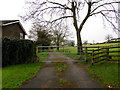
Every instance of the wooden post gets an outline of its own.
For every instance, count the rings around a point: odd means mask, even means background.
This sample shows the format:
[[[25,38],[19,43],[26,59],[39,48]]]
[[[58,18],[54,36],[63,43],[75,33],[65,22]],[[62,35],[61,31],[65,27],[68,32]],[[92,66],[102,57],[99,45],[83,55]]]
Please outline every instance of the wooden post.
[[[98,46],[98,53],[99,53],[100,49],[99,51],[100,47]],[[98,54],[98,55],[99,55],[99,54]]]
[[[109,61],[109,48],[110,47],[106,48],[106,60]]]
[[[87,55],[88,57],[87,52],[87,47],[85,47],[85,60],[87,63]]]
[[[98,45],[98,54],[100,50],[99,51],[100,47]],[[98,55],[99,57],[99,54]]]
[[[94,63],[94,48],[92,51],[92,66]]]

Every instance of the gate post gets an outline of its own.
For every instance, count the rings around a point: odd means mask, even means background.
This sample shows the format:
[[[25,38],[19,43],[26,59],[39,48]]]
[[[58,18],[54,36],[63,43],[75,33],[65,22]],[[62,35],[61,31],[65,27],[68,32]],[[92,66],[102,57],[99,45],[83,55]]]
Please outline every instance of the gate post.
[[[109,48],[110,47],[106,48],[106,60],[109,61]]]
[[[85,60],[87,63],[87,55],[88,57],[87,52],[87,47],[85,47]]]
[[[92,51],[92,66],[94,63],[94,48]]]

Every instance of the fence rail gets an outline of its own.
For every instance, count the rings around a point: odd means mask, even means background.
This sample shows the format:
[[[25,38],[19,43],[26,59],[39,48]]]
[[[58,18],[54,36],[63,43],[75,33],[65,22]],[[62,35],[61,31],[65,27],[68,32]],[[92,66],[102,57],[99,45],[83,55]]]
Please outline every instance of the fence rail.
[[[111,61],[120,61],[120,46],[109,46],[107,47],[81,47],[83,48],[82,52],[83,50],[83,54],[85,54],[85,59],[87,63],[87,60],[88,54],[91,54],[92,58],[91,62],[92,60],[92,64],[100,62],[104,60]]]
[[[89,55],[91,58],[92,64],[94,64],[105,60],[110,61],[120,61],[120,46],[106,46],[102,47],[98,46],[92,47],[84,47],[86,46],[81,47],[82,49],[82,54],[84,55],[84,59],[87,63]],[[54,46],[38,46],[39,51],[38,49],[38,51],[42,53],[39,55],[44,55],[49,53],[43,53],[47,51],[47,52],[56,51],[58,50],[56,49],[59,47]],[[76,55],[75,54],[73,51],[76,51],[76,54],[77,54],[77,47],[75,47],[76,49],[71,49],[73,50],[69,49],[72,47],[65,47],[61,46],[61,47],[58,48],[60,48],[59,51],[64,52],[67,56],[67,54],[71,55],[70,54]]]

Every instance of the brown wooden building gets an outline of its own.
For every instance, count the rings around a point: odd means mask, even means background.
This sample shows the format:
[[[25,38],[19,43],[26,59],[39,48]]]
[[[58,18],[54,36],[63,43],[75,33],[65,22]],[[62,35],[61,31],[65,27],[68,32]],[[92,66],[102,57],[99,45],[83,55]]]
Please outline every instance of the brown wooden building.
[[[19,20],[2,20],[2,37],[14,38],[19,39],[25,39],[25,35],[27,35],[24,28],[23,27]]]

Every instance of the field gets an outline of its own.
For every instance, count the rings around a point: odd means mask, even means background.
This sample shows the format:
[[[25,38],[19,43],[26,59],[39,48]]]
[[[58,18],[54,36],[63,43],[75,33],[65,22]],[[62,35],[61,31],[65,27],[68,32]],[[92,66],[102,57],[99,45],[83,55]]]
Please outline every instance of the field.
[[[77,55],[77,47],[63,47],[65,48],[60,48],[60,51],[58,51],[76,60],[82,59],[82,61],[85,57],[84,54],[80,56],[81,55]],[[89,61],[93,58],[91,57],[92,55],[92,50],[97,50],[99,48],[103,48],[113,46],[119,46],[120,44],[116,43],[105,43],[107,44],[103,44],[89,45],[84,46],[89,48],[86,49],[88,50],[87,53],[89,53],[87,57],[87,58]],[[108,50],[110,51],[120,51],[120,48],[112,48],[110,49]],[[109,53],[109,55],[119,55],[119,53],[117,52],[112,52],[114,53]],[[95,51],[95,53],[101,52],[105,52],[106,50],[107,49],[103,49],[100,51]],[[111,59],[120,59],[120,57],[111,57]],[[65,52],[65,50],[69,50],[69,52]],[[85,50],[85,48],[82,49]],[[102,58],[103,57],[99,58],[102,59]],[[94,48],[93,49],[93,47],[94,47]],[[90,50],[91,50],[91,51],[90,52]],[[99,55],[100,55],[100,54],[99,53]]]
[[[22,83],[31,78],[34,77],[41,67],[42,65],[42,63],[35,63],[33,64],[23,64],[10,66],[2,68],[2,88],[16,88],[20,87]]]
[[[118,76],[119,76],[118,70],[119,72],[119,66],[118,68],[119,64],[115,62],[117,61],[109,62],[105,62],[106,60],[105,61],[92,65],[91,65],[86,68],[88,72],[91,76],[93,79],[94,80],[102,85],[103,85],[103,87],[119,88],[120,88],[120,84]],[[84,61],[84,55],[80,56],[81,55],[77,55],[77,47],[68,47],[64,48],[60,48],[60,52],[72,58],[73,59],[77,59],[75,60],[83,59]],[[90,45],[86,45],[88,48],[89,46],[88,50],[94,49],[95,51],[97,48],[89,48],[91,47],[96,47],[100,46],[98,47],[114,46],[118,46],[120,44],[116,43],[108,43],[104,44]],[[115,49],[110,49],[110,51],[120,51],[120,48],[113,48]],[[81,66],[82,65],[88,64],[85,62],[79,62],[78,64]],[[112,52],[114,53],[110,53],[110,55],[116,55],[120,54],[120,53]],[[90,62],[92,58],[90,54],[89,54],[87,58],[88,58],[88,59]],[[120,61],[120,57],[114,57],[111,59],[119,59]],[[69,52],[65,52],[64,50],[66,49],[68,50],[69,48]],[[92,53],[92,51],[88,51],[88,53]]]
[[[70,57],[75,60],[84,60],[85,57],[84,54],[80,56],[81,55],[77,55],[77,47],[60,47],[59,53],[60,52]],[[93,50],[94,49],[95,50],[99,48],[98,47],[114,46],[118,46],[118,43],[105,43],[107,44],[103,44],[91,45],[87,45],[84,47],[90,47],[88,48],[88,53],[91,53],[91,54],[88,54],[87,60],[88,58],[89,62],[92,58],[91,55],[92,53],[92,51],[89,51],[89,50]],[[39,55],[39,61],[46,61],[48,59],[48,55],[49,55],[47,50],[42,52],[41,52],[37,55]],[[110,49],[110,51],[119,51],[120,49],[119,47],[119,49],[117,48],[113,48],[115,49]],[[110,53],[110,55],[116,55],[117,54],[118,56],[118,53]],[[113,57],[114,59],[118,59],[118,57]],[[91,48],[93,47],[97,47],[97,48]],[[54,50],[56,50],[55,48]],[[97,53],[96,51],[95,53]]]

